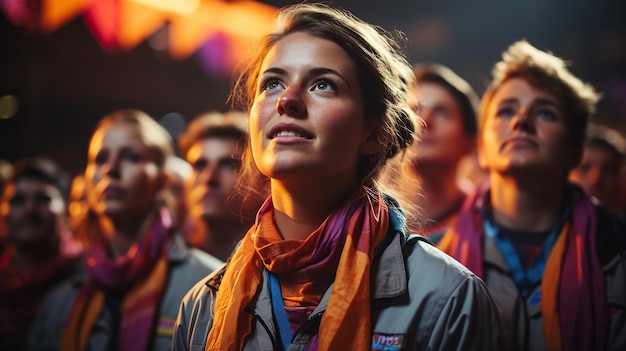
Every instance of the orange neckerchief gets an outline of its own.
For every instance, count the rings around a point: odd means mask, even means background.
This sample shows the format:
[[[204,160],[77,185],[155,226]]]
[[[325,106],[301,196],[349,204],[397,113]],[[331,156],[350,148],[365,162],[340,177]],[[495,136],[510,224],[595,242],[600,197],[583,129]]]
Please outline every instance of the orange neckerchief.
[[[561,280],[561,266],[565,253],[567,241],[567,234],[569,230],[569,223],[565,222],[557,240],[547,260],[542,281],[543,289],[544,293],[541,300],[542,312],[544,320],[544,328],[546,337],[547,349],[553,351],[558,351],[562,350],[562,343],[561,326],[558,308],[558,299],[559,283]]]
[[[345,237],[345,243],[336,249],[341,251],[333,289],[331,293],[327,310],[320,321],[318,350],[335,350],[348,347],[352,350],[367,350],[371,348],[370,313],[370,265],[374,249],[383,239],[389,226],[389,211],[381,198],[376,201],[362,200],[346,203],[329,217],[320,228],[322,237],[337,229],[333,223],[340,226],[340,234]],[[279,235],[273,219],[273,205],[270,196],[259,211],[256,223],[245,236],[240,246],[233,255],[225,273],[216,297],[213,326],[208,336],[206,350],[220,351],[227,350],[242,350],[246,336],[250,334],[252,326],[252,315],[243,311],[257,294],[262,283],[262,272],[265,266],[258,253],[259,248],[254,244],[262,242],[257,237],[268,237]],[[270,231],[269,235],[260,231]]]

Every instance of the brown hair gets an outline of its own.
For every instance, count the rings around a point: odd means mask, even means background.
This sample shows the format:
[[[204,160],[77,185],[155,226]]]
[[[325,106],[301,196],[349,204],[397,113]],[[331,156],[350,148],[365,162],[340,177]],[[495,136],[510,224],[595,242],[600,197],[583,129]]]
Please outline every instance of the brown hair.
[[[502,60],[494,65],[493,73],[493,79],[484,94],[481,103],[479,130],[483,130],[487,107],[495,93],[507,80],[517,77],[523,78],[536,88],[544,89],[554,94],[563,104],[572,143],[573,147],[582,147],[589,117],[594,111],[600,96],[591,85],[585,83],[570,72],[565,61],[549,52],[539,50],[526,41],[522,40],[512,44],[502,55]]]
[[[247,118],[247,114],[239,111],[230,111],[225,113],[215,112],[209,112],[198,115],[188,124],[184,132],[178,137],[177,142],[180,154],[184,159],[187,153],[193,144],[200,140],[211,137],[228,138],[239,140],[242,146],[246,143],[248,133]]]
[[[479,102],[478,96],[469,83],[446,66],[436,63],[423,63],[421,64],[416,64],[413,69],[415,75],[416,83],[425,82],[437,84],[445,88],[454,98],[460,108],[461,115],[463,123],[463,129],[466,135],[471,136],[475,136],[477,132],[477,113]]]
[[[263,60],[270,49],[281,39],[294,32],[304,32],[317,37],[332,41],[342,47],[355,64],[358,74],[367,114],[367,123],[375,133],[382,147],[382,151],[376,154],[362,157],[360,168],[361,182],[370,191],[379,192],[378,177],[387,160],[412,143],[415,137],[416,129],[412,122],[413,111],[405,103],[409,85],[414,81],[413,71],[400,50],[399,37],[395,37],[381,28],[367,23],[348,12],[317,3],[318,4],[298,4],[285,7],[278,11],[275,23],[275,31],[264,38],[260,46],[237,80],[231,97],[234,104],[249,110],[257,93],[259,71]],[[252,160],[251,152],[248,147],[244,155],[244,173],[240,179],[245,182],[248,172],[259,172]]]

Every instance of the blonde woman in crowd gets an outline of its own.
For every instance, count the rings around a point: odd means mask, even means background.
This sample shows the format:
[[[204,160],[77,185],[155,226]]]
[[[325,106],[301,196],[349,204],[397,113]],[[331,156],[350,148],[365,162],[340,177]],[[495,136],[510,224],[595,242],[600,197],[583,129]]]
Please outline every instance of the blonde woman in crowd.
[[[55,290],[46,302],[31,333],[30,350],[134,350],[167,350],[171,347],[172,328],[181,298],[194,283],[221,265],[221,261],[207,254],[189,247],[179,233],[170,210],[164,205],[163,192],[167,182],[166,160],[173,154],[173,144],[166,130],[145,113],[137,110],[127,109],[115,111],[101,120],[91,138],[85,175],[86,197],[89,208],[83,224],[77,231],[86,248],[85,270],[83,275]]]

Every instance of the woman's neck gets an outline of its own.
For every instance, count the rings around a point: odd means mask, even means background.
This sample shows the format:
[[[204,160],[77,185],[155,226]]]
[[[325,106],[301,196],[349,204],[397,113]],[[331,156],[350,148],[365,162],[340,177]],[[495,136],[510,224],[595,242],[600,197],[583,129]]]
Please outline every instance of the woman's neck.
[[[128,251],[132,245],[139,241],[146,233],[149,227],[152,223],[155,217],[155,213],[151,212],[140,219],[136,219],[123,221],[114,221],[107,217],[101,219],[100,223],[101,229],[108,239],[109,247],[114,258],[115,257],[124,256]]]
[[[424,170],[413,167],[404,167],[401,181],[402,191],[406,193],[414,205],[418,206],[421,211],[422,216],[428,219],[438,219],[461,201],[465,197],[465,193],[460,189],[456,180],[457,168],[451,165],[448,167],[428,167]]]
[[[535,232],[548,230],[554,226],[561,214],[565,188],[564,184],[544,179],[540,181],[534,180],[522,182],[511,177],[502,176],[498,174],[491,174],[491,192],[490,196],[493,220],[498,224],[514,230]]]
[[[287,240],[304,240],[320,226],[333,210],[335,210],[346,198],[353,189],[353,187],[345,186],[329,183],[317,182],[318,183],[311,182],[305,187],[300,187],[296,190],[287,184],[272,179],[271,191],[276,224],[283,238]]]

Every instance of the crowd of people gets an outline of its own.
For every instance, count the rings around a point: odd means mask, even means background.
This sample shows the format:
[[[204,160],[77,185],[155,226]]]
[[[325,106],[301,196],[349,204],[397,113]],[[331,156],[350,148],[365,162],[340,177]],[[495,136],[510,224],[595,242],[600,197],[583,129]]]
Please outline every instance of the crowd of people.
[[[493,67],[491,83],[481,95],[449,67],[432,62],[409,63],[402,51],[401,38],[331,5],[301,3],[279,9],[273,33],[265,37],[234,83],[231,111],[204,113],[193,118],[176,140],[148,114],[136,109],[119,109],[101,118],[91,136],[84,172],[71,176],[49,157],[31,157],[0,164],[0,350],[469,350],[626,350],[626,140],[615,130],[591,122],[601,95],[581,78],[574,76],[563,59],[524,40],[512,43]]]

